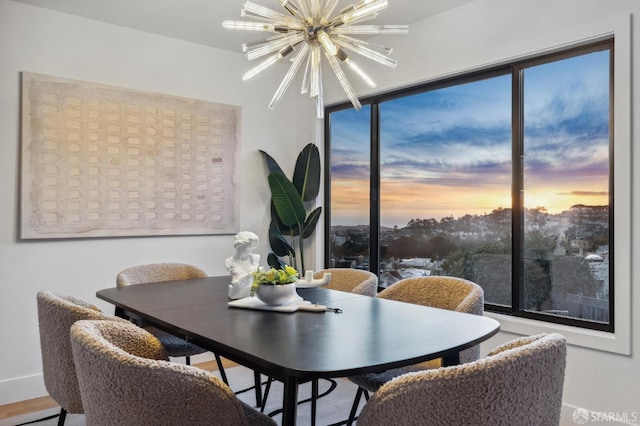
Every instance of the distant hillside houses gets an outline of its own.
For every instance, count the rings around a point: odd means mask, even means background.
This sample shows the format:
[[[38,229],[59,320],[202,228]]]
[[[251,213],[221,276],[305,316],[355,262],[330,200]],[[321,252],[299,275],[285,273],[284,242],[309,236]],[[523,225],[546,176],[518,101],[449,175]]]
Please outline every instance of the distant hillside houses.
[[[496,208],[491,213],[479,215],[467,215],[457,218],[450,216],[439,219],[411,219],[405,227],[380,228],[380,285],[385,287],[400,279],[412,276],[439,275],[451,273],[445,269],[457,263],[469,273],[486,275],[487,280],[495,281],[498,270],[503,271],[506,280],[510,282],[510,263],[512,210],[507,208]],[[551,214],[543,207],[526,209],[524,218],[527,258],[534,261],[543,262],[555,259],[557,263],[568,262],[571,257],[581,262],[592,283],[584,289],[597,287],[599,291],[588,290],[588,297],[608,298],[609,267],[608,250],[609,207],[577,204],[558,214]],[[369,226],[332,226],[332,266],[369,269]],[[566,292],[581,291],[575,284],[570,284],[571,277],[562,275],[562,287],[566,287]],[[565,268],[553,268],[555,274],[547,268],[546,273],[552,284]],[[460,263],[460,253],[465,253],[466,259],[476,265],[471,268]],[[554,309],[559,301],[557,294],[550,303],[547,309]],[[578,271],[580,263],[566,263],[570,270]],[[456,260],[445,265],[452,255]],[[507,281],[499,286],[510,286]],[[504,296],[496,293],[497,300]]]

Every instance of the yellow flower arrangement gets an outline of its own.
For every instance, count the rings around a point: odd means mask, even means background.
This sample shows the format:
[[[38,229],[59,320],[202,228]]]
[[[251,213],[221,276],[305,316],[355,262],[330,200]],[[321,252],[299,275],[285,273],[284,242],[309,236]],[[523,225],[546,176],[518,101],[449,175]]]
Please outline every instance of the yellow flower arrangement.
[[[296,269],[288,265],[280,269],[272,268],[266,271],[261,268],[252,273],[253,280],[251,285],[250,292],[252,297],[260,285],[281,285],[295,283],[298,279],[299,275]]]

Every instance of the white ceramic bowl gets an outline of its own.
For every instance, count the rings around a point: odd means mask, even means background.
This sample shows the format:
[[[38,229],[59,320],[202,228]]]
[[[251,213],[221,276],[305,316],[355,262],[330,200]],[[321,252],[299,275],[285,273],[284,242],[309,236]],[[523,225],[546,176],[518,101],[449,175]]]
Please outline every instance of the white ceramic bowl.
[[[267,305],[276,306],[289,302],[296,293],[296,286],[294,282],[289,284],[277,285],[260,285],[255,292],[256,297]]]

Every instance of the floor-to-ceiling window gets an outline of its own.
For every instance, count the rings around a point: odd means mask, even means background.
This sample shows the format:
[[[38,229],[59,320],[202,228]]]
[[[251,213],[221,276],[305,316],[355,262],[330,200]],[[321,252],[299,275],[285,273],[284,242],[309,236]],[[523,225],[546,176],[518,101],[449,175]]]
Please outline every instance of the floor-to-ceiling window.
[[[410,276],[447,275],[467,278],[483,286],[487,309],[603,330],[612,330],[612,191],[611,128],[612,58],[613,44],[610,40],[467,75],[383,94],[363,100],[364,108],[358,112],[344,104],[327,109],[327,211],[326,266],[364,268],[378,274],[382,288]]]
[[[357,268],[369,270],[370,240],[370,209],[369,190],[371,181],[370,116],[370,106],[365,104],[359,112],[349,108],[331,113],[332,129],[332,140],[331,159],[328,165],[332,178],[326,190],[331,196],[331,216],[339,219],[332,227],[328,242],[331,254],[331,260],[328,267],[340,267]]]

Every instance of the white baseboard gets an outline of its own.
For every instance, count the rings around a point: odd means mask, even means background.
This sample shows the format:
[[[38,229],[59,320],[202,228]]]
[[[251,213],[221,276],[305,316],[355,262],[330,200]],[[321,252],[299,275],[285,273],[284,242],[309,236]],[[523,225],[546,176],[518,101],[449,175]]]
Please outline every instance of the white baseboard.
[[[14,378],[0,381],[0,405],[4,405],[40,397],[48,395],[45,387],[42,373],[33,375]],[[209,361],[215,359],[212,353],[206,352],[205,353],[197,355],[191,357],[192,364]],[[184,362],[184,357],[174,359],[177,362]]]
[[[8,404],[36,398],[48,395],[44,383],[42,373],[34,375],[16,378],[0,381],[0,405]]]

